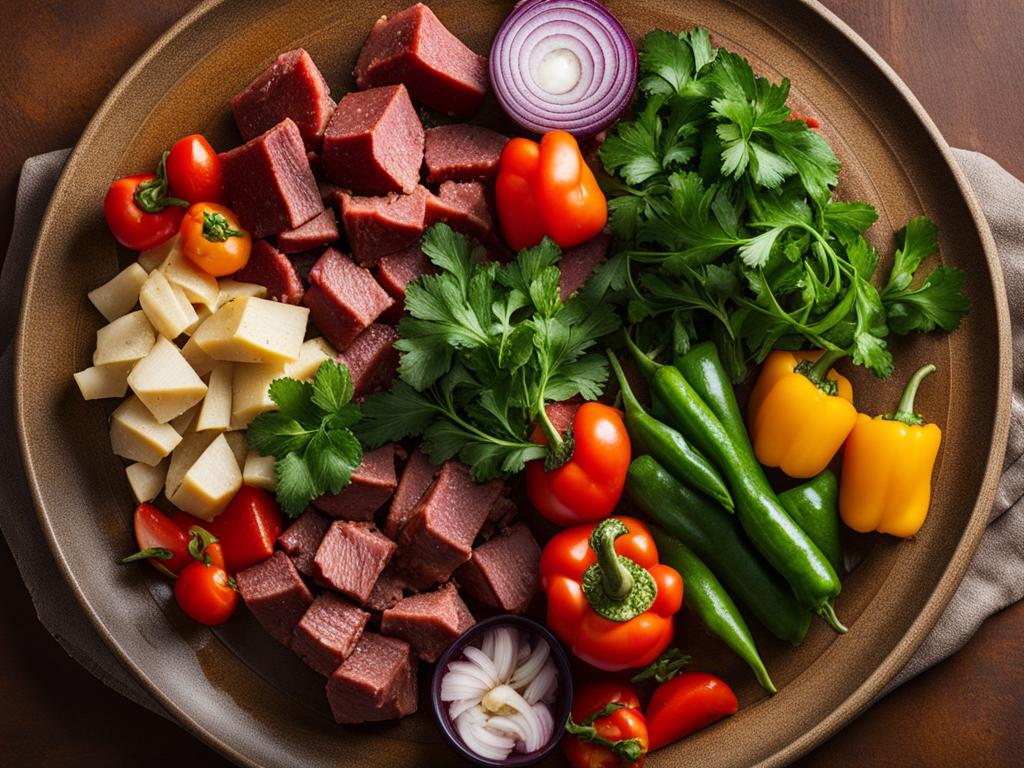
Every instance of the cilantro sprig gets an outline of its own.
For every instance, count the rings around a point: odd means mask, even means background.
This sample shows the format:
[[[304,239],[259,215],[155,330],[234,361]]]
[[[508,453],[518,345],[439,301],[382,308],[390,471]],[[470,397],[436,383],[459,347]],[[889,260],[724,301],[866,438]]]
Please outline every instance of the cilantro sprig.
[[[743,380],[749,360],[760,361],[774,348],[809,344],[846,354],[879,377],[889,376],[893,366],[887,335],[955,329],[969,308],[960,271],[944,266],[919,274],[938,246],[934,224],[924,217],[913,219],[898,233],[893,268],[880,290],[874,282],[880,256],[864,235],[879,216],[871,204],[832,200],[841,165],[823,137],[789,110],[789,80],[777,84],[757,75],[743,57],[713,46],[705,29],[675,34],[660,30],[648,34],[641,45],[639,91],[634,119],[618,123],[599,153],[608,175],[610,222],[620,247],[591,282],[609,289],[628,307],[627,316],[645,342],[681,355],[696,338],[713,338],[734,379]]]
[[[523,251],[507,265],[482,262],[483,251],[442,223],[426,231],[421,246],[439,273],[420,277],[407,287],[405,298],[406,317],[399,323],[400,376],[391,391],[369,397],[363,405],[363,419],[355,428],[363,444],[371,448],[412,435],[423,435],[422,447],[435,464],[456,456],[470,466],[474,478],[480,481],[521,471],[527,461],[544,458],[553,466],[566,459],[573,449],[568,435],[559,435],[543,410],[546,403],[581,396],[586,399],[598,398],[609,373],[604,355],[590,351],[598,339],[618,329],[619,320],[612,307],[576,296],[563,303],[559,294],[559,249],[550,239]],[[545,447],[529,440],[533,424],[539,422],[549,442]]]
[[[360,407],[350,402],[354,391],[350,373],[345,365],[331,360],[324,360],[311,383],[286,377],[272,381],[268,394],[279,410],[261,414],[252,421],[246,434],[250,447],[261,455],[274,457],[277,480],[277,498],[287,516],[298,517],[312,500],[326,493],[337,494],[350,482],[352,473],[362,461],[362,446],[350,428],[360,417]]]

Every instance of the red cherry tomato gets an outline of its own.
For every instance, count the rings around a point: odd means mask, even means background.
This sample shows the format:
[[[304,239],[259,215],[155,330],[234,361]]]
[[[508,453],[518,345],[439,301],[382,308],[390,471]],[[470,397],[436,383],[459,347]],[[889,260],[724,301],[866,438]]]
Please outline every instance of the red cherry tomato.
[[[123,562],[145,559],[164,574],[173,578],[179,575],[193,560],[188,550],[189,538],[177,523],[151,504],[141,502],[136,509],[134,515],[134,529],[139,552],[127,558]]]
[[[262,489],[251,486],[243,486],[228,505],[213,521],[205,522],[182,512],[174,516],[174,522],[184,530],[196,525],[204,528],[217,537],[223,550],[228,572],[234,574],[268,558],[273,554],[275,542],[283,527],[282,513],[273,495]]]
[[[218,154],[201,134],[191,134],[180,139],[173,145],[167,159],[166,168],[171,192],[175,197],[183,199],[192,204],[203,202],[218,203],[226,203],[221,165]]]
[[[224,567],[224,557],[220,544],[215,539],[205,546],[197,558],[183,570],[175,584],[175,598],[182,610],[191,618],[200,623],[211,626],[222,624],[232,616],[238,604],[238,595],[236,586]]]
[[[563,738],[562,747],[571,768],[640,768],[644,763],[648,747],[648,731],[636,694],[628,684],[608,680],[593,683],[578,691],[574,698],[572,708],[572,722],[582,728],[574,728],[578,735],[570,733]],[[595,714],[612,704],[622,704],[620,708],[602,717],[594,718]]]
[[[136,202],[136,193],[141,185],[153,182],[159,177],[150,173],[126,177],[113,182],[106,193],[103,206],[105,218],[114,237],[124,246],[133,250],[145,250],[161,244],[177,233],[185,213],[184,207],[171,203],[157,212],[146,212]]]

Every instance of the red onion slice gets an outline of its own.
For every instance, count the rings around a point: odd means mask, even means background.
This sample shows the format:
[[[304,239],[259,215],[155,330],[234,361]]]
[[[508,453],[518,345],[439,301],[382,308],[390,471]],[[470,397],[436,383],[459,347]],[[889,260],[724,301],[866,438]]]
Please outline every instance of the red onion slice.
[[[635,88],[637,75],[637,55],[632,40],[615,17],[595,0],[527,0],[513,11],[498,30],[489,57],[490,77],[495,95],[508,115],[526,129],[540,134],[559,128],[579,138],[593,135],[610,126],[629,105]]]

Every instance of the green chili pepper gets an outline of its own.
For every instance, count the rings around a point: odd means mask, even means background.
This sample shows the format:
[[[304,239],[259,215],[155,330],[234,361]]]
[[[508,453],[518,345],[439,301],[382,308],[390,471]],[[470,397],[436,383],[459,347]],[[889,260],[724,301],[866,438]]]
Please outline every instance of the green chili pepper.
[[[709,500],[685,487],[651,457],[642,455],[633,460],[627,473],[625,494],[648,516],[696,553],[747,609],[775,636],[796,645],[803,640],[811,620],[809,612],[797,601],[789,587],[771,568],[745,538],[735,518],[726,513]]]
[[[794,520],[822,552],[839,575],[843,572],[839,532],[838,497],[838,482],[836,476],[828,469],[805,483],[779,494],[780,501]]]
[[[733,482],[731,489],[738,505],[741,525],[758,549],[789,583],[802,603],[819,614],[838,632],[847,631],[835,614],[832,601],[841,589],[841,583],[832,566],[814,543],[789,516],[772,489],[754,453],[742,419],[731,381],[723,367],[714,344],[707,342],[694,346],[680,358],[678,370],[719,421],[731,439],[724,460],[729,463],[729,469],[722,468]]]
[[[690,549],[657,526],[653,525],[649,528],[658,547],[660,561],[672,567],[682,575],[684,580],[684,604],[695,613],[709,632],[719,638],[750,667],[761,686],[771,693],[775,693],[776,689],[758,652],[749,628],[735,603],[708,566]]]
[[[683,435],[671,427],[652,417],[637,400],[614,353],[609,349],[607,354],[619,383],[625,414],[625,423],[636,452],[651,455],[681,482],[717,501],[731,513],[734,508],[732,499],[719,473],[702,454],[692,447]]]
[[[847,631],[834,612],[832,600],[841,590],[840,581],[829,562],[811,540],[788,515],[775,494],[754,454],[739,413],[730,381],[721,364],[713,343],[702,343],[692,348],[680,361],[689,372],[692,380],[677,367],[660,365],[646,357],[627,336],[627,341],[642,371],[671,417],[671,425],[678,429],[718,466],[728,483],[741,525],[753,544],[787,581],[801,603],[823,617],[836,632]]]

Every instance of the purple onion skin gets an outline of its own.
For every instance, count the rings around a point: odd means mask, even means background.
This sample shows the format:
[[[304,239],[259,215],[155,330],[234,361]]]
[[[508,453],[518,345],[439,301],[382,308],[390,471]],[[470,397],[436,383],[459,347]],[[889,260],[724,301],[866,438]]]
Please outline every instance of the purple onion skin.
[[[579,139],[594,136],[611,126],[630,105],[636,86],[638,58],[632,39],[611,12],[594,0],[526,0],[517,5],[498,30],[489,56],[489,71],[493,92],[509,117],[527,131],[540,134],[553,130],[564,130]],[[536,83],[529,70],[529,53],[544,46],[557,31],[573,42],[568,46],[581,64],[581,78],[568,94],[585,85],[587,89],[571,104],[565,94],[549,94]],[[609,87],[594,81],[608,69]],[[538,18],[543,18],[543,32],[531,36],[530,31],[541,27]],[[588,41],[581,39],[588,35],[597,39]],[[572,35],[575,30],[584,30],[581,34]]]

